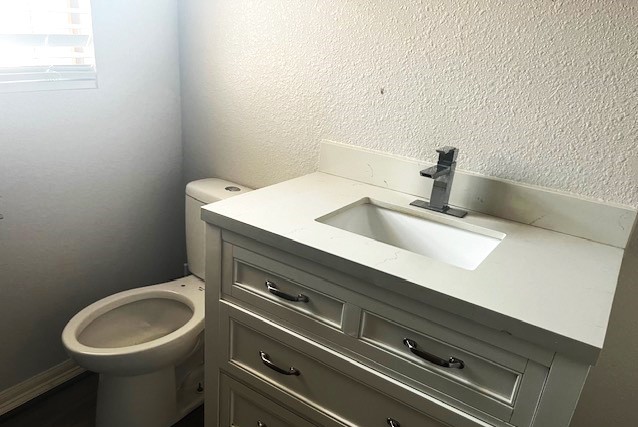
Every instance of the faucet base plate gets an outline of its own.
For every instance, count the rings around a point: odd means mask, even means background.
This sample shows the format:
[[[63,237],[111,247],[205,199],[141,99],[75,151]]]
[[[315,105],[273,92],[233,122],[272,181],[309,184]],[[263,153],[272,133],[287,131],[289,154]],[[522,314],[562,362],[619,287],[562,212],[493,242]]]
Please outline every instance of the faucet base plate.
[[[410,205],[442,213],[450,215],[455,217],[462,218],[468,213],[465,211],[447,206],[442,207],[431,206],[429,202],[417,199],[413,202]]]

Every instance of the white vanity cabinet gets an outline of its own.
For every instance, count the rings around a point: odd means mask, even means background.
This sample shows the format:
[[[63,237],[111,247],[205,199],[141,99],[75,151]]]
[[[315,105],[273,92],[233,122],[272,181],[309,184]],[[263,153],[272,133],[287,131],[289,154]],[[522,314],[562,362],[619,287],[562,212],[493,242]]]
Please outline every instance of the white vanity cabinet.
[[[414,161],[324,141],[321,145],[319,171],[202,207],[202,219],[207,222],[206,305],[206,427],[304,426],[413,427],[568,427],[590,367],[595,364],[603,346],[624,250],[638,214],[635,209],[457,171],[450,203],[469,212],[462,220],[412,206],[413,199],[431,194],[417,179],[424,166]],[[433,246],[423,253],[388,235],[397,232],[396,223],[377,222],[374,236],[357,231],[362,223],[370,229],[369,208],[386,209],[415,221],[490,237],[496,245],[470,265],[456,262],[473,251],[472,240],[431,239],[436,232],[401,228],[402,238]],[[437,248],[445,244],[455,250],[439,258]],[[332,222],[345,211],[349,224]]]
[[[538,346],[380,287],[368,281],[226,230],[208,224],[207,236],[206,325],[206,427],[338,426],[467,427],[489,426],[566,427],[587,374],[588,365],[571,361]]]

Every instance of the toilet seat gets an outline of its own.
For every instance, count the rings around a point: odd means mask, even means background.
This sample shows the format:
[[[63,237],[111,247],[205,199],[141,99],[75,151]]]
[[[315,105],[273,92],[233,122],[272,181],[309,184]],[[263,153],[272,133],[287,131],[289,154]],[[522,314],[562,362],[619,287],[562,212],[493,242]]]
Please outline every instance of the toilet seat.
[[[68,322],[62,334],[62,341],[67,350],[80,365],[92,371],[120,376],[145,374],[173,364],[193,351],[204,328],[204,282],[194,276],[189,276],[170,282],[128,290],[104,298],[88,306],[79,312]],[[137,344],[109,346],[109,330],[109,324],[113,321],[113,328],[121,331],[121,324],[131,321],[124,316],[132,316],[142,323],[138,327],[130,327],[131,333],[140,332],[140,339]],[[152,308],[154,300],[163,306],[148,312],[156,317],[161,316],[159,328],[145,323],[141,313],[135,313],[136,309]],[[160,314],[164,310],[176,310],[177,315],[165,317]],[[92,336],[89,340],[81,334],[93,326]],[[126,309],[127,305],[142,302],[134,309]],[[144,327],[160,329],[150,332]],[[135,337],[130,337],[131,343],[136,341]],[[107,344],[102,345],[99,340],[103,340]],[[121,312],[121,322],[117,322]],[[187,319],[187,312],[191,313]]]

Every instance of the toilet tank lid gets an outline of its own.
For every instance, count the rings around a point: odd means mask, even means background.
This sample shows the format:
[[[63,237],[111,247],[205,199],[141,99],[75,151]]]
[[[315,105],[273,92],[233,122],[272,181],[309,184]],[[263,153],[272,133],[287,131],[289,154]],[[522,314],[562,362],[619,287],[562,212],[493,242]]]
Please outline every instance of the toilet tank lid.
[[[186,187],[186,194],[191,197],[203,203],[210,203],[248,192],[253,189],[232,182],[216,178],[208,178],[189,182]]]

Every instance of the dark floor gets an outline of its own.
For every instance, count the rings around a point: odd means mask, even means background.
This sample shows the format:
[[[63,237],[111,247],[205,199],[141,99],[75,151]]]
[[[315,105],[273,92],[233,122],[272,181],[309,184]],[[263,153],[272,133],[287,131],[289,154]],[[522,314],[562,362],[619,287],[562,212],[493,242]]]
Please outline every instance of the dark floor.
[[[98,378],[97,374],[87,373],[68,383],[63,385],[4,415],[0,416],[0,426],[5,427],[95,427],[96,395]],[[203,406],[201,406],[176,424],[174,427],[204,427],[204,413]]]

